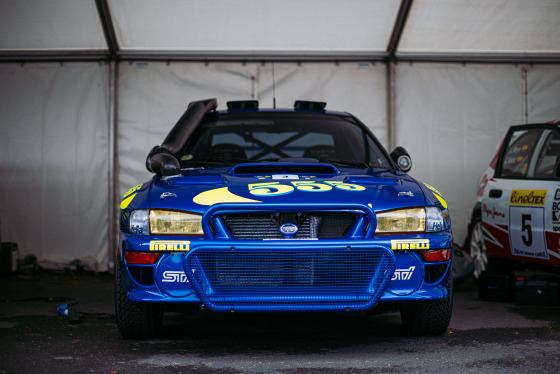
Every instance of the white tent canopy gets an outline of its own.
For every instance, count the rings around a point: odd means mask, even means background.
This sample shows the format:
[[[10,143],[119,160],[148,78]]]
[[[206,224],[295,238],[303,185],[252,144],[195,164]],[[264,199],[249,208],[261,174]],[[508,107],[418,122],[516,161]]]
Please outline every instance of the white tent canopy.
[[[557,61],[560,54],[560,28],[558,24],[560,4],[557,0],[456,0],[307,0],[102,0],[1,0],[0,5],[0,50],[4,57],[51,56],[55,51],[61,58],[64,54],[89,56],[96,52],[137,59],[155,54],[159,59],[200,57],[204,54],[227,56],[237,55],[254,58],[291,56],[306,59],[318,54],[322,56],[385,57],[391,53],[411,59],[428,54],[465,56],[469,54],[481,58],[481,54],[500,55],[526,59],[545,58]],[[402,35],[402,41],[394,40],[396,35]]]
[[[560,1],[556,0],[234,0],[0,0],[0,166],[0,233],[2,241],[18,242],[20,258],[33,253],[42,265],[60,268],[77,259],[96,271],[112,268],[118,225],[118,201],[127,189],[152,177],[142,165],[151,146],[159,144],[190,101],[216,96],[222,109],[227,100],[258,98],[264,106],[271,106],[275,96],[279,107],[291,106],[296,99],[327,101],[329,109],[349,111],[364,121],[388,149],[402,144],[413,157],[412,175],[438,188],[445,195],[451,209],[455,239],[461,245],[475,198],[477,178],[488,164],[505,129],[512,124],[560,119]]]

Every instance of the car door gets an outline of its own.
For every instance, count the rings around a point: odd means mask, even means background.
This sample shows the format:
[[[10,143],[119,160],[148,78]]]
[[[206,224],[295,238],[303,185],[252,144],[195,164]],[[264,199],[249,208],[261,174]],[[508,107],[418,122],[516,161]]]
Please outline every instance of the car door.
[[[557,125],[525,125],[511,127],[503,143],[494,177],[490,179],[482,199],[482,218],[485,241],[489,256],[545,263],[560,263],[560,253],[559,249],[560,231],[560,136]]]

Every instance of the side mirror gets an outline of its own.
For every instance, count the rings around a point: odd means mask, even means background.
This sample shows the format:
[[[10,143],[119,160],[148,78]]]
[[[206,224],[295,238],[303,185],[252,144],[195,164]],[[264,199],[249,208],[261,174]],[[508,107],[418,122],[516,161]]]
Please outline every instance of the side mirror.
[[[176,158],[168,149],[159,146],[155,146],[150,152],[146,160],[146,167],[148,171],[155,173],[161,178],[166,179],[164,178],[171,177],[181,175],[180,166],[179,162]]]
[[[405,148],[398,146],[400,147],[397,147],[392,151],[390,155],[392,159],[403,172],[407,172],[410,171],[412,164],[411,158]]]

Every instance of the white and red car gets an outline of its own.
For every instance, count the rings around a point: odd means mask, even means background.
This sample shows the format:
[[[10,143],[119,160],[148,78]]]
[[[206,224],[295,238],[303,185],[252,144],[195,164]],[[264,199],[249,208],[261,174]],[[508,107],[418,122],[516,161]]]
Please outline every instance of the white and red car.
[[[515,265],[521,262],[558,266],[557,270],[560,270],[560,121],[554,123],[521,125],[510,127],[489,167],[479,180],[477,193],[478,201],[473,210],[466,246],[475,263],[474,277],[478,277],[482,272],[495,265]]]

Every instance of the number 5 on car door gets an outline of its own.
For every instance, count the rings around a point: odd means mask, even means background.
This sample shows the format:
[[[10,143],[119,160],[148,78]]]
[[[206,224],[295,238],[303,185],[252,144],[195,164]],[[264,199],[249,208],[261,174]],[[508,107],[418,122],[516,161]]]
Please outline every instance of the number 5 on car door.
[[[511,250],[513,255],[541,258],[548,258],[546,247],[544,229],[544,208],[540,207],[532,207],[510,206],[510,242]]]

